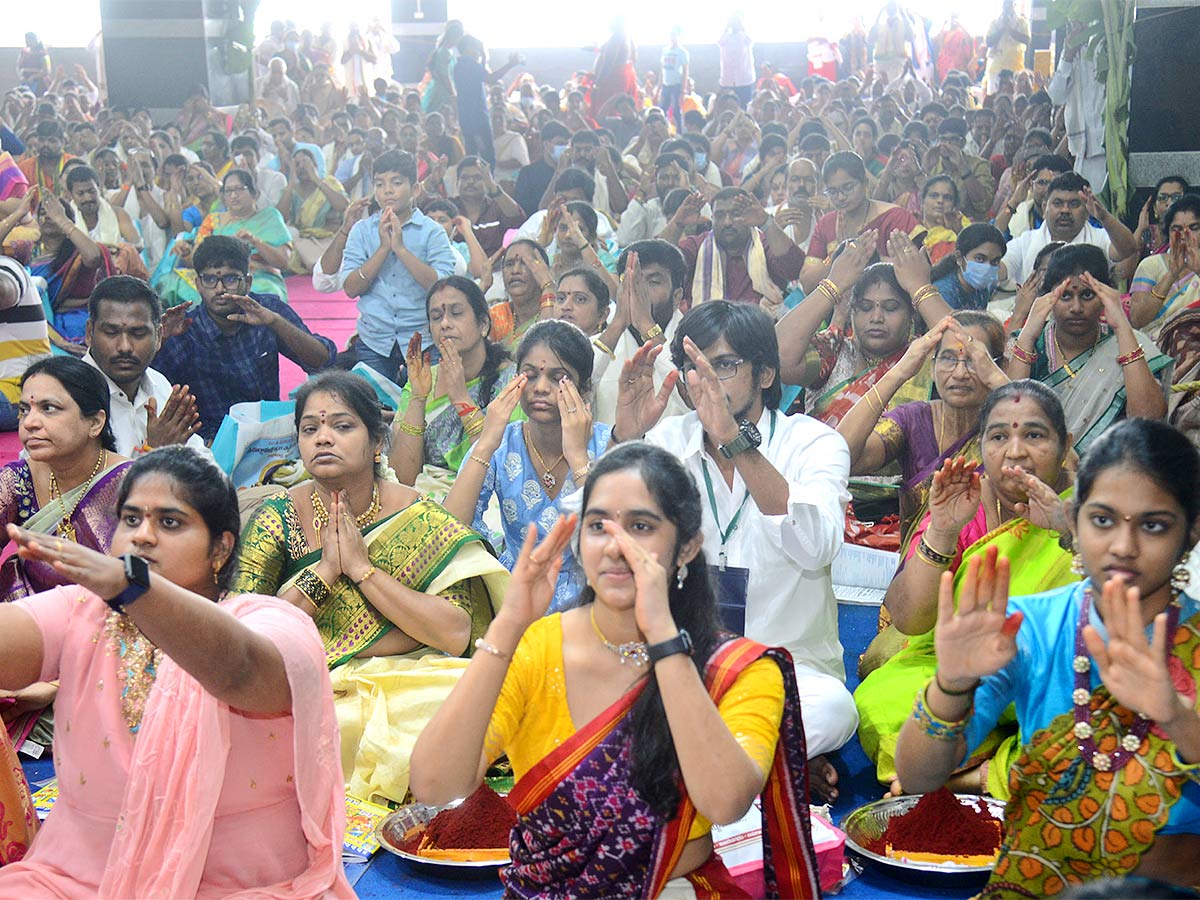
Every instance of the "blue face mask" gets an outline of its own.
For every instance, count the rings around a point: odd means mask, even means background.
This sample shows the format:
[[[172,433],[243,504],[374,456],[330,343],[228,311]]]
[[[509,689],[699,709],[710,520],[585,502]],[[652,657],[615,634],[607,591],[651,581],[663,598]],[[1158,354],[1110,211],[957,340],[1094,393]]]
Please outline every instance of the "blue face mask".
[[[552,156],[555,161],[559,160],[567,148],[567,145],[564,144],[560,145],[555,145],[551,147]]]
[[[993,265],[980,261],[968,260],[963,270],[963,278],[971,287],[981,291],[989,291],[994,289],[998,282],[998,265]]]
[[[694,156],[695,165],[698,171],[706,169],[708,164],[707,155],[703,153],[695,153]]]

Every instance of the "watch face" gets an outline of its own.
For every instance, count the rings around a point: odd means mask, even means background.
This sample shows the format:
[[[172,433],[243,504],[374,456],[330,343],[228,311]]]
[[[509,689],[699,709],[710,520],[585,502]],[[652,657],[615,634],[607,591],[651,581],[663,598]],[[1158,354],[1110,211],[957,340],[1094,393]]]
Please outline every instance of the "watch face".
[[[761,444],[761,433],[753,423],[748,420],[743,420],[740,425],[741,433],[748,438],[756,447]]]

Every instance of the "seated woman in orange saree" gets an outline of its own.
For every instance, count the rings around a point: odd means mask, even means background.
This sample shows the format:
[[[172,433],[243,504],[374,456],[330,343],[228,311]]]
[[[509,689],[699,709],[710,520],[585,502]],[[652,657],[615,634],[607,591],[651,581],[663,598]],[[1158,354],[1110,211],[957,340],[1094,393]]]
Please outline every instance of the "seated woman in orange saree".
[[[0,728],[0,867],[23,858],[37,829],[37,819],[21,766],[5,729]]]
[[[762,795],[765,885],[769,896],[819,897],[809,819],[807,758],[799,702],[790,655],[719,631],[715,596],[703,558],[699,491],[677,458],[658,448],[633,441],[599,458],[585,487],[583,524],[577,552],[589,584],[575,608],[543,618],[575,517],[559,520],[539,547],[529,537],[514,569],[508,596],[463,677],[418,740],[410,765],[412,793],[423,802],[442,803],[473,790],[488,762],[507,752],[517,783],[509,798],[519,817],[508,844],[512,863],[500,873],[509,897],[658,897],[663,891],[694,890],[702,896],[745,897],[713,849],[710,821],[737,822]]]

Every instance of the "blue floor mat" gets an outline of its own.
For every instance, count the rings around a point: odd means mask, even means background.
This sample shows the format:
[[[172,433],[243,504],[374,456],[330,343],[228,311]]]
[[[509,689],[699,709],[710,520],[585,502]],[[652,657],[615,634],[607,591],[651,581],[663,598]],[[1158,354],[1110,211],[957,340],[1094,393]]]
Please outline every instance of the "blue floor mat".
[[[429,897],[499,897],[502,893],[499,881],[493,875],[449,879],[432,874],[428,870],[381,851],[365,864],[347,866],[347,874],[362,900]],[[840,776],[840,796],[831,809],[835,825],[855,807],[883,796],[883,787],[874,779],[874,769],[855,738],[832,759]],[[853,900],[900,898],[969,898],[979,888],[940,888],[929,883],[906,883],[869,867],[860,877],[847,886],[839,896]],[[857,659],[876,633],[878,607],[841,604],[839,608],[840,637],[844,648],[848,687],[852,690],[857,686]],[[31,761],[22,759],[30,783],[43,781],[54,775],[51,760]]]

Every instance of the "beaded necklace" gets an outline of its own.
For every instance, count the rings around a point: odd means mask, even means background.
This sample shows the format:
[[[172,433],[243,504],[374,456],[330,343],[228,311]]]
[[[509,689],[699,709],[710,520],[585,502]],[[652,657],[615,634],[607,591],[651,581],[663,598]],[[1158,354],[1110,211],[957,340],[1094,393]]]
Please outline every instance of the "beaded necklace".
[[[1075,723],[1073,730],[1082,759],[1096,771],[1119,771],[1130,757],[1140,749],[1152,723],[1146,716],[1138,713],[1134,724],[1119,740],[1117,749],[1111,753],[1099,751],[1094,738],[1094,729],[1090,722],[1090,673],[1092,665],[1083,636],[1084,630],[1089,622],[1092,593],[1090,585],[1084,592],[1075,638],[1075,655],[1073,661],[1075,685],[1072,697]],[[1180,616],[1180,605],[1174,601],[1169,605],[1166,647],[1172,648]]]

